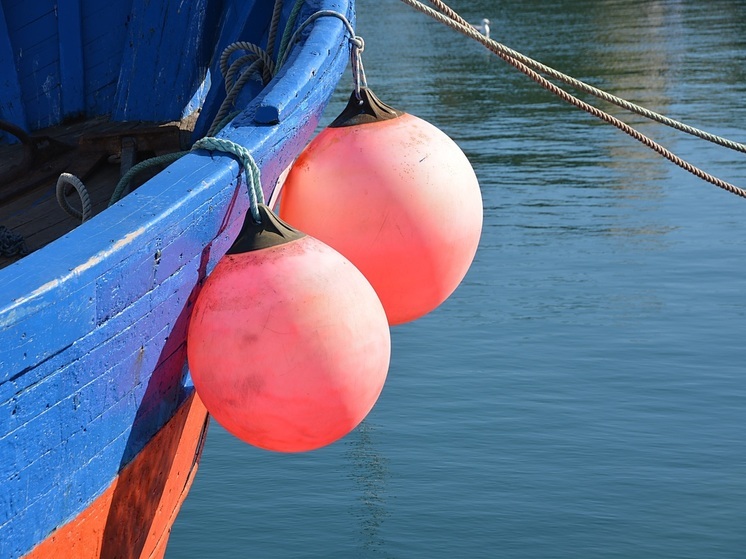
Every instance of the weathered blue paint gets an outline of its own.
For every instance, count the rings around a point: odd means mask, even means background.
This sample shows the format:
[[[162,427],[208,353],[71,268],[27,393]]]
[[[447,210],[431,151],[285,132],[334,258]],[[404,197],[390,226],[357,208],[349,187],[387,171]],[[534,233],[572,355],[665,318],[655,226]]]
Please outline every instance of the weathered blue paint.
[[[26,126],[25,108],[22,99],[18,76],[12,47],[8,33],[8,28],[2,3],[0,3],[0,118],[22,128]],[[0,133],[0,141],[5,136]]]
[[[260,42],[266,35],[271,2],[207,0],[180,2],[133,0],[103,4],[95,0],[15,2],[11,0],[1,0],[0,7],[9,6],[4,33],[5,45],[0,45],[0,61],[8,59],[7,70],[1,76],[17,76],[6,81],[29,107],[23,119],[0,116],[30,131],[61,122],[64,118],[81,114],[89,117],[107,114],[118,120],[156,120],[179,119],[182,110],[202,82],[209,66],[217,76],[217,56],[228,43],[238,40]],[[12,97],[3,95],[2,102]]]
[[[299,58],[281,70],[282,81],[266,95],[256,108],[255,121],[261,124],[274,124],[282,121],[286,114],[298,109],[298,104],[306,101],[309,88],[313,86],[313,76],[320,68],[329,52],[310,49],[305,49],[292,54]],[[338,28],[340,21],[334,16],[319,19],[312,32],[317,34],[332,33]],[[326,9],[345,14],[347,3],[343,0],[331,0]]]
[[[165,424],[192,389],[187,377],[185,339],[190,309],[200,285],[236,237],[249,206],[245,178],[232,156],[201,151],[189,154],[112,207],[59,240],[0,271],[0,557],[21,557],[63,523],[75,517],[111,484],[115,476]],[[278,77],[220,135],[248,147],[262,171],[262,186],[268,199],[281,173],[292,162],[314,131],[322,111],[347,62],[348,45],[343,24],[332,17],[317,21],[303,46],[299,45]],[[102,33],[92,39],[92,10],[104,11],[106,6],[91,0],[81,0],[84,62],[71,73],[62,70],[62,79],[86,78],[82,96],[88,112],[114,107],[116,89],[104,84],[112,69],[92,46],[105,41]],[[271,2],[225,1],[213,49],[204,33],[196,50],[213,55],[235,38],[230,33],[247,31],[236,17],[271,13]],[[175,33],[175,44],[164,46],[164,56],[156,55],[145,79],[131,81],[127,106],[146,108],[147,94],[153,93],[152,81],[176,50],[186,48],[182,33]],[[41,110],[68,112],[67,97],[57,95],[56,105],[46,99],[30,112],[29,120],[44,121]],[[179,92],[187,94],[205,69],[198,62],[196,70],[176,70]],[[13,4],[27,13],[13,16],[28,28],[32,11],[49,20],[46,2]],[[281,116],[279,125],[255,125],[260,107],[276,107]],[[136,2],[139,17],[154,17],[169,11],[157,1]],[[314,8],[340,10],[352,19],[351,0],[317,0]],[[186,23],[208,20],[183,3],[185,12],[166,16]],[[188,98],[159,104],[164,113],[182,108]],[[33,77],[21,62],[19,90],[27,92],[22,82]],[[46,69],[60,81],[60,56]],[[140,21],[137,33],[129,28],[127,37],[136,37],[148,27]],[[119,50],[123,57],[135,55],[128,45]],[[120,3],[110,2],[115,13],[122,9]],[[60,45],[55,25],[50,36]],[[157,40],[167,42],[172,35],[165,33]]]
[[[84,112],[84,55],[83,46],[81,8],[80,0],[68,0],[57,4],[60,63],[62,105],[62,118],[73,117]]]
[[[245,3],[233,3],[231,7],[227,9],[219,27],[220,33],[216,40],[216,52],[221,52],[230,44],[238,40],[244,40],[249,42],[260,43],[262,38],[268,34],[268,22],[272,8],[271,2],[247,2]],[[205,107],[195,128],[195,137],[201,137],[206,134],[220,105],[225,98],[226,94],[224,88],[214,87],[206,95]],[[220,78],[218,61],[216,58],[210,68],[213,83]],[[253,27],[248,24],[252,22],[267,22],[264,26]],[[248,88],[256,87],[253,83],[249,83]],[[255,89],[250,93],[257,93]]]
[[[203,41],[213,32],[203,21],[213,13],[215,3],[204,0],[188,2],[152,2],[148,0],[134,0],[130,14],[127,37],[119,78],[119,84],[114,101],[113,120],[177,120],[204,77],[206,57]],[[149,88],[129,86],[137,82],[149,84]],[[199,62],[187,64],[182,61]]]
[[[93,116],[110,113],[113,99],[117,89],[122,57],[129,26],[127,22],[131,8],[132,0],[122,0],[114,2],[101,2],[101,0],[82,0],[82,28],[84,53],[85,97],[86,116]]]
[[[8,35],[13,46],[13,54],[25,107],[28,128],[35,129],[58,123],[61,113],[61,102],[59,72],[59,56],[56,15],[53,2],[46,0],[41,1],[18,3],[5,2],[5,13]]]

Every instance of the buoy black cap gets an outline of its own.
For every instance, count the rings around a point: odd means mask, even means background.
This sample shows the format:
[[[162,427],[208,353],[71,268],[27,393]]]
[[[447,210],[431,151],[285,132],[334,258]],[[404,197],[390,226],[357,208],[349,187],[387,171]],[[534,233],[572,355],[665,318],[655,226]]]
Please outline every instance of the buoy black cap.
[[[329,128],[352,126],[392,119],[399,117],[405,113],[389,106],[384,103],[369,89],[364,87],[360,89],[360,99],[354,91],[353,91],[347,105],[340,115],[329,125]]]
[[[275,215],[271,209],[263,204],[259,204],[257,208],[261,222],[256,224],[250,212],[248,212],[242,228],[237,238],[226,254],[239,254],[278,246],[306,236],[306,234],[295,229]]]

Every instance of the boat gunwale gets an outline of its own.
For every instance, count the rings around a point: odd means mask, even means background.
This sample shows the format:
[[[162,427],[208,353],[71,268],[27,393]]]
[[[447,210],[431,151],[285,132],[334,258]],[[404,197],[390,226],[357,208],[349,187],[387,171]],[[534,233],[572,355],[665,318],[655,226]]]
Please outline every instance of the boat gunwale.
[[[26,315],[22,308],[47,296],[62,285],[92,270],[96,270],[116,254],[127,254],[127,247],[146,230],[151,230],[178,208],[198,210],[203,193],[219,184],[222,191],[235,189],[239,166],[231,156],[205,157],[204,153],[194,152],[181,158],[119,202],[55,241],[0,270],[0,291],[3,295],[0,305],[0,328],[4,328]],[[295,48],[287,63],[258,97],[228,124],[218,137],[234,141],[249,149],[260,168],[277,154],[275,132],[287,127],[287,121],[314,104],[312,100],[316,88],[306,86],[305,99],[295,99],[293,114],[289,114],[277,125],[261,125],[253,122],[255,111],[288,73],[297,69],[309,59],[300,55],[310,52],[330,52],[346,39],[346,30],[337,18],[320,18],[315,24],[300,51]],[[262,186],[265,193],[271,194],[280,173],[263,173]],[[339,51],[332,61],[326,64],[323,73],[311,72],[309,80],[320,81],[331,68],[340,64]],[[171,175],[181,176],[177,183],[171,183],[166,179]],[[323,0],[322,4],[340,5],[339,0]],[[76,266],[70,267],[70,253],[76,255]],[[297,91],[287,91],[287,97],[294,97]],[[328,33],[336,28],[337,34]],[[102,227],[107,219],[110,224]]]
[[[19,468],[31,469],[36,462],[15,463],[15,444],[27,421],[62,413],[62,405],[72,402],[77,410],[78,388],[57,385],[56,373],[69,369],[91,369],[85,375],[107,376],[112,364],[84,362],[85,352],[112,339],[145,313],[156,323],[149,333],[136,336],[158,336],[146,361],[155,368],[145,371],[138,387],[146,386],[154,370],[162,366],[182,371],[174,390],[188,390],[188,370],[181,356],[184,344],[183,320],[174,325],[174,316],[188,314],[191,294],[230,246],[250,205],[243,173],[233,156],[202,151],[186,155],[116,204],[47,246],[0,270],[0,408],[3,419],[0,443],[7,442],[2,480]],[[317,20],[301,44],[294,46],[291,56],[276,77],[218,136],[241,144],[251,152],[262,171],[263,188],[268,195],[315,130],[333,89],[346,68],[349,50],[345,27],[336,17]],[[106,467],[80,490],[84,498],[74,510],[55,505],[41,524],[21,525],[31,513],[26,507],[35,506],[59,490],[59,474],[49,475],[55,488],[49,493],[29,495],[28,505],[8,509],[0,528],[24,554],[39,542],[37,538],[81,512],[119,470],[107,460]],[[276,89],[284,91],[288,108],[277,125],[256,124],[253,119],[257,107]],[[108,408],[125,431],[116,439],[127,443],[124,456],[117,456],[116,465],[123,467],[130,452],[127,428],[134,412],[146,414],[133,391],[123,412]],[[151,284],[127,287],[116,302],[112,292],[116,280],[127,281],[131,269],[152,273]],[[339,10],[342,5],[349,20],[355,20],[352,0],[319,0],[314,7]],[[34,392],[27,404],[40,405],[38,410],[15,408],[17,399]],[[156,421],[167,420],[163,409],[148,420],[148,429],[157,429]],[[289,87],[284,78],[291,72],[297,72],[296,85]],[[167,301],[170,309],[163,313],[155,307]],[[44,395],[51,386],[53,401]],[[137,304],[139,310],[130,311],[129,304]]]

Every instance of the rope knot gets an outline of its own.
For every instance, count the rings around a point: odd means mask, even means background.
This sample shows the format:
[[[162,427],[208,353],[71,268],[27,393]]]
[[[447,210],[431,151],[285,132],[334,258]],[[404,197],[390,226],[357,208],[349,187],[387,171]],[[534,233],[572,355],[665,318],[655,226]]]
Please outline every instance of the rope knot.
[[[360,53],[364,52],[365,44],[363,37],[356,35],[348,39],[351,44],[352,48],[357,50]]]
[[[250,201],[250,210],[255,223],[261,223],[261,219],[258,211],[258,204],[264,204],[264,195],[261,186],[260,171],[250,152],[244,146],[227,139],[211,137],[204,137],[199,140],[192,146],[192,150],[203,149],[209,151],[217,151],[235,156],[243,167],[247,177],[248,189]]]
[[[363,38],[357,35],[352,35],[348,38],[351,46],[350,58],[355,94],[361,105],[363,102],[361,92],[361,88],[367,87],[367,83],[361,55],[364,50],[365,46]]]

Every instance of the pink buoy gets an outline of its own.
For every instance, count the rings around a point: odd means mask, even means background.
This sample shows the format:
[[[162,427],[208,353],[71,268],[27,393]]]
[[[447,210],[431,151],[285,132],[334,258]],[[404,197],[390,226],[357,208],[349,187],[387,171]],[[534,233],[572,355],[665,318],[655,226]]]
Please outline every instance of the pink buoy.
[[[374,406],[386,379],[390,355],[390,336],[385,313],[371,285],[345,257],[316,239],[294,230],[275,217],[266,206],[259,206],[262,224],[256,225],[249,216],[237,241],[211,273],[197,298],[188,330],[188,362],[198,394],[213,417],[229,432],[246,442],[265,449],[283,452],[309,451],[329,444],[351,432]]]
[[[279,215],[289,223],[335,248],[360,269],[373,286],[381,300],[391,325],[412,321],[431,311],[448,298],[464,277],[476,253],[482,226],[482,200],[477,178],[466,156],[446,134],[424,120],[388,107],[366,89],[362,89],[363,104],[353,94],[344,113],[309,144],[292,167],[283,188]]]

